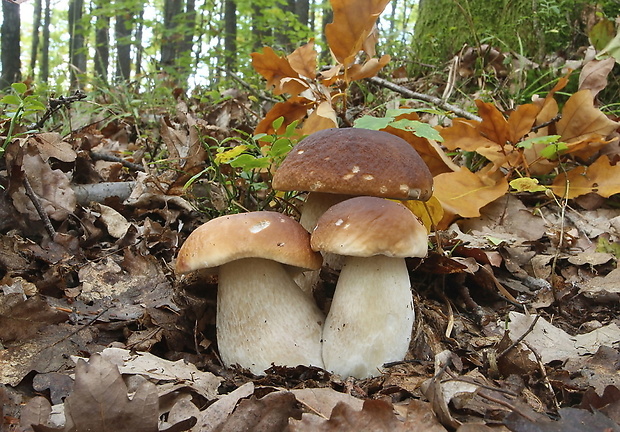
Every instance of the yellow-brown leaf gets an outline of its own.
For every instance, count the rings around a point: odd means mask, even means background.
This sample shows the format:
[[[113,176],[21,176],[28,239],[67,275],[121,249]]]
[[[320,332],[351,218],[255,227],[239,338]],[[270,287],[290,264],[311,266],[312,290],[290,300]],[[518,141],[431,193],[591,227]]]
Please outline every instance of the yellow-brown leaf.
[[[608,156],[602,154],[593,164],[588,167],[584,166],[579,166],[565,173],[558,175],[550,187],[556,195],[570,199],[589,193],[595,193],[603,197],[607,198],[615,194],[620,193],[620,165],[611,165]]]
[[[493,104],[484,102],[480,100],[475,100],[478,110],[478,114],[483,119],[478,128],[478,129],[482,136],[498,144],[503,145],[507,143],[510,139],[508,127],[508,123],[501,112]]]
[[[269,47],[263,47],[263,53],[256,52],[251,54],[252,60],[252,65],[256,71],[264,77],[267,81],[267,87],[273,87],[274,94],[279,95],[284,93],[288,93],[293,96],[296,96],[308,87],[300,78],[299,74],[292,68],[288,60],[284,57],[279,56]],[[296,80],[288,80],[282,81],[286,78],[296,78]]]
[[[311,39],[307,44],[303,45],[292,52],[287,58],[290,65],[299,75],[311,79],[315,79],[317,64],[317,53],[314,47],[314,39]]]
[[[461,167],[459,171],[441,174],[434,178],[434,195],[441,203],[445,212],[465,217],[475,217],[480,216],[480,208],[504,195],[508,190],[508,183],[500,171],[490,172],[492,165],[490,164],[478,173],[473,173],[465,167]]]
[[[340,64],[348,66],[354,62],[355,57],[372,31],[376,21],[379,16],[383,11],[390,0],[330,0],[334,14],[333,22],[329,24],[325,27],[325,35],[329,46],[333,54]]]
[[[516,110],[511,113],[508,119],[508,135],[511,143],[515,144],[523,138],[526,134],[530,132],[538,114],[540,113],[541,107],[531,104],[525,104],[523,105],[519,105]]]
[[[596,134],[605,137],[612,133],[620,124],[611,120],[603,113],[598,109],[594,107],[594,98],[591,90],[584,90],[576,92],[568,99],[562,111],[562,117],[557,124],[557,132],[562,136],[562,141],[566,142],[577,141],[583,139],[592,134]]]

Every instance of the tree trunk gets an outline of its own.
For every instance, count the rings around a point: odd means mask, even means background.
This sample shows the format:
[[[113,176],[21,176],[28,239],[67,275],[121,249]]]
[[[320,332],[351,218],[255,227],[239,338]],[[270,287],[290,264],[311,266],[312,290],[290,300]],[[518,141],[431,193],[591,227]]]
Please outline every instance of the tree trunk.
[[[34,70],[35,70],[38,54],[40,38],[41,18],[42,8],[42,4],[41,0],[35,0],[34,9],[33,28],[30,63],[28,75],[34,77],[35,73]]]
[[[264,2],[260,0],[252,0],[252,15],[251,19],[253,42],[253,49],[256,51],[263,47],[271,44],[270,40],[273,34],[271,28],[265,24],[265,17],[263,12],[264,8]]]
[[[95,31],[95,43],[94,66],[95,75],[100,78],[103,82],[107,82],[108,75],[110,44],[109,39],[110,17],[104,12],[102,8],[105,4],[105,0],[96,0],[93,13],[96,18]]]
[[[45,10],[43,27],[42,32],[41,62],[40,76],[40,80],[43,84],[47,84],[49,79],[49,47],[50,37],[51,15],[51,6],[50,4],[51,0],[45,0]]]
[[[310,0],[295,0],[295,12],[297,16],[300,23],[304,26],[309,26],[309,22]]]
[[[19,4],[4,1],[2,2],[3,16],[3,22],[0,30],[1,36],[0,48],[1,54],[2,72],[0,78],[0,89],[4,89],[8,87],[12,84],[21,80],[20,45],[20,13]]]
[[[163,21],[164,27],[162,33],[161,53],[160,66],[164,69],[171,66],[174,66],[175,62],[178,57],[179,45],[179,41],[181,38],[177,31],[177,27],[180,15],[182,11],[182,1],[178,0],[164,0],[164,14]]]
[[[132,16],[130,12],[126,10],[121,10],[116,14],[115,27],[115,33],[117,57],[116,72],[116,77],[118,81],[124,81],[130,79],[131,65],[131,44],[132,22]]]
[[[225,54],[224,62],[226,71],[234,72],[236,69],[237,43],[237,21],[236,17],[237,9],[235,0],[225,0],[224,21],[224,56]]]
[[[79,76],[85,73],[86,69],[86,59],[84,43],[85,42],[84,35],[85,33],[82,22],[83,12],[83,0],[70,0],[69,4],[68,13],[69,39],[69,46],[70,80],[70,84],[72,88],[80,88]]]
[[[135,35],[134,39],[135,55],[135,74],[141,73],[142,69],[142,58],[143,52],[142,43],[144,24],[143,15],[144,17],[144,4],[141,2],[139,10],[136,15],[135,26]]]

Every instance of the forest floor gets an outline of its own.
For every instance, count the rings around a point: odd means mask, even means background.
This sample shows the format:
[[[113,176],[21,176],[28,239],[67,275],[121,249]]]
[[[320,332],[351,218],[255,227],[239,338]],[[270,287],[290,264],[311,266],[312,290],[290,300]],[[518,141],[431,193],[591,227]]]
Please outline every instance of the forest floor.
[[[184,193],[183,186],[192,174],[175,165],[174,156],[184,157],[200,146],[197,129],[221,141],[245,120],[240,100],[232,97],[199,118],[181,103],[176,116],[161,116],[144,131],[148,142],[162,142],[171,158],[158,164],[142,165],[135,152],[149,151],[133,125],[121,122],[91,124],[65,137],[52,133],[17,138],[5,153],[7,170],[1,173],[0,238],[0,430],[106,430],[111,421],[116,431],[192,430],[197,431],[423,431],[620,431],[620,270],[615,268],[620,251],[620,209],[598,200],[563,205],[542,195],[510,193],[483,208],[481,217],[463,219],[430,237],[434,245],[428,257],[407,261],[413,286],[417,319],[409,352],[404,361],[385,366],[381,376],[370,379],[344,379],[314,367],[274,367],[260,377],[243,370],[223,367],[218,355],[215,328],[217,280],[199,275],[179,276],[173,271],[177,251],[190,232],[209,218],[195,206],[222,207],[221,191],[215,183],[203,184],[205,195],[198,197]],[[328,307],[338,273],[324,267],[316,297],[323,309]],[[125,190],[89,191],[87,195],[79,188],[104,182],[122,184]],[[45,209],[52,221],[42,222],[34,203]]]

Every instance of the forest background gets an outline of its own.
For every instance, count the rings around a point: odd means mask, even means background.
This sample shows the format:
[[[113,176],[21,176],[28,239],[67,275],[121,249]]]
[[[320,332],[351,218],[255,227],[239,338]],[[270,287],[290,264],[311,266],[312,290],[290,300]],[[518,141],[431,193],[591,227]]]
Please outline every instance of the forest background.
[[[221,91],[240,84],[261,87],[260,76],[252,70],[250,54],[268,45],[281,54],[287,54],[314,37],[321,62],[326,66],[332,63],[323,33],[324,26],[332,20],[333,14],[328,0],[164,0],[153,2],[134,0],[105,0],[57,2],[52,0],[3,1],[1,89],[24,79],[36,84],[37,91],[61,94],[70,90],[100,88],[130,81],[136,89],[164,92],[179,88],[187,92]],[[378,52],[392,57],[383,75],[414,78],[447,76],[449,63],[460,53],[461,66],[458,71],[464,84],[481,77],[472,76],[477,62],[471,47],[494,47],[483,56],[501,54],[501,58],[494,60],[492,86],[504,86],[509,64],[516,61],[521,72],[516,96],[530,97],[537,87],[528,88],[536,83],[553,81],[566,67],[579,67],[570,61],[581,61],[590,41],[599,50],[615,35],[614,20],[620,7],[616,0],[593,3],[579,0],[492,1],[444,0],[433,1],[393,0],[377,21]],[[440,92],[447,79],[430,78],[422,84],[424,91]]]

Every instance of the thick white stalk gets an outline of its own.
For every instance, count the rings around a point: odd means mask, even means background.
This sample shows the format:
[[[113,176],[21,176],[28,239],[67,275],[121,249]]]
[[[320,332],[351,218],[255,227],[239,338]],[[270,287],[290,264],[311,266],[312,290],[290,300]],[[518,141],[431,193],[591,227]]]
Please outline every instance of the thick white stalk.
[[[379,255],[365,258],[347,256],[340,274],[331,306],[323,331],[323,358],[326,369],[345,377],[365,378],[380,375],[380,368],[384,363],[403,360],[408,350],[415,315],[409,277],[404,259]]]
[[[216,323],[219,353],[226,366],[237,364],[260,376],[273,364],[286,366],[309,365],[323,367],[321,352],[321,336],[324,316],[313,301],[298,286],[280,263],[260,258],[247,258],[234,261],[221,266],[219,272],[218,294]]]

